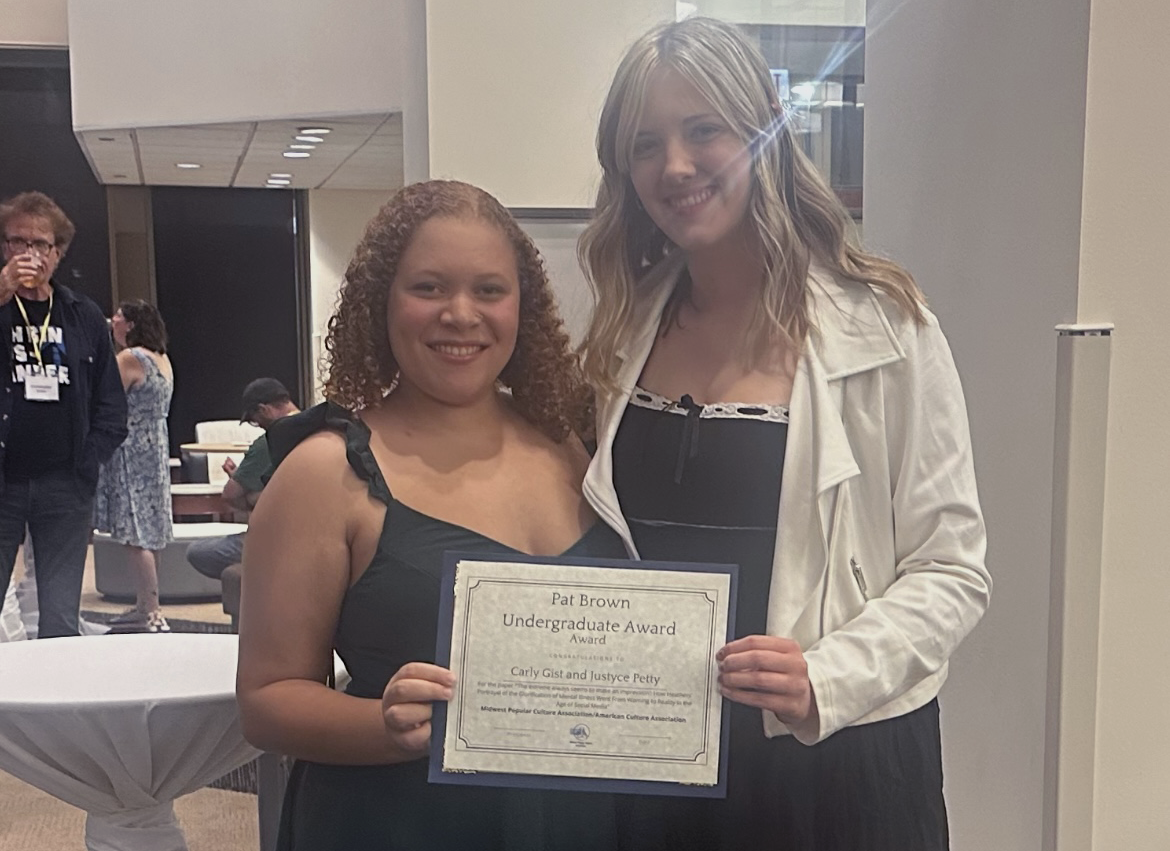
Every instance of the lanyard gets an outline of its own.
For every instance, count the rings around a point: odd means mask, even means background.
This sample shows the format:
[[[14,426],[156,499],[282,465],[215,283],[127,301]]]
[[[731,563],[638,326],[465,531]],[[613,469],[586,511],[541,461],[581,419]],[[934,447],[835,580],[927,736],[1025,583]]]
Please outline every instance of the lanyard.
[[[40,332],[39,339],[35,341],[34,349],[38,363],[44,375],[44,367],[41,349],[47,339],[53,303],[53,294],[50,290],[48,309]],[[36,328],[32,325],[20,296],[14,296],[21,314],[24,320],[26,330],[32,335]]]

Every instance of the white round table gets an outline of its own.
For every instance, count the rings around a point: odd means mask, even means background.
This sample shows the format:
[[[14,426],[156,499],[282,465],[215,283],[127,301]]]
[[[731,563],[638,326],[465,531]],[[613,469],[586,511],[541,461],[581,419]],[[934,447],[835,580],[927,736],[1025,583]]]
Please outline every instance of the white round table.
[[[242,737],[234,689],[238,638],[227,634],[130,634],[0,643],[0,769],[88,812],[85,843],[89,851],[185,851],[187,845],[174,813],[173,799],[198,789],[259,755]]]

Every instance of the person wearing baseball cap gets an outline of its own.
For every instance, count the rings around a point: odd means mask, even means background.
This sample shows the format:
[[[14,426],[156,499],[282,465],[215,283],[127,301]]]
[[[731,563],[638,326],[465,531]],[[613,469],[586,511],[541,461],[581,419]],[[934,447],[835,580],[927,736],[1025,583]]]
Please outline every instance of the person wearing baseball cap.
[[[245,387],[242,396],[242,412],[240,421],[250,423],[266,429],[277,419],[300,411],[291,401],[291,396],[285,385],[275,378],[263,377],[254,380]]]
[[[223,469],[229,476],[222,493],[223,500],[238,511],[249,512],[256,503],[265,484],[264,477],[272,468],[266,432],[255,439],[238,465],[230,457],[224,462]],[[263,376],[250,382],[243,391],[241,422],[247,422],[267,430],[276,420],[300,412],[287,389],[278,379]],[[227,567],[242,562],[244,532],[232,535],[195,541],[187,549],[186,556],[191,565],[201,573],[218,580]]]

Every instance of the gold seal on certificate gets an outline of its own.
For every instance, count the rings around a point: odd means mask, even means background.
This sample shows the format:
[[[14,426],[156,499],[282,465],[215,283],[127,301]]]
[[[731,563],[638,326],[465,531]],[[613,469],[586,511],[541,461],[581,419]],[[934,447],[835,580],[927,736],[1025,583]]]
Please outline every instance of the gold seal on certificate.
[[[441,772],[581,778],[600,781],[589,788],[606,788],[606,781],[651,781],[714,788],[720,781],[722,704],[715,653],[727,640],[730,602],[733,598],[731,567],[621,563],[624,567],[575,564],[552,560],[501,561],[485,557],[454,555],[449,666],[459,679],[447,708],[441,744]]]

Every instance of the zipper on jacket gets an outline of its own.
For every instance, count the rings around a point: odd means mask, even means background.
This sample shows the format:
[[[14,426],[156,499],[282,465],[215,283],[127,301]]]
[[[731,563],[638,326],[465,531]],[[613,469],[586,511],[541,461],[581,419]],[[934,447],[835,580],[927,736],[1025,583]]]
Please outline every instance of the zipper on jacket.
[[[855,557],[850,557],[850,567],[857,585],[864,599],[869,600],[868,595],[867,586],[860,566]]]

